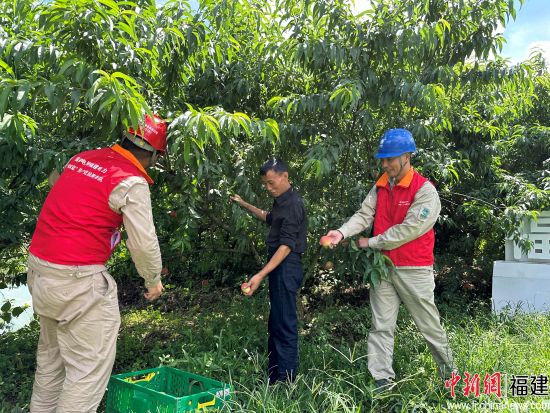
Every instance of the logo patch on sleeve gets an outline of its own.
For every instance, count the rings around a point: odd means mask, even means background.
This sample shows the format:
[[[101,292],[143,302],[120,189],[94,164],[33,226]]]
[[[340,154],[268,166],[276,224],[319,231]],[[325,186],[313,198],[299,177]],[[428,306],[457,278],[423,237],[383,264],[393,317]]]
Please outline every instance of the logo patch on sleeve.
[[[426,219],[430,214],[430,209],[426,207],[425,207],[421,210],[420,214],[420,218],[422,219]]]

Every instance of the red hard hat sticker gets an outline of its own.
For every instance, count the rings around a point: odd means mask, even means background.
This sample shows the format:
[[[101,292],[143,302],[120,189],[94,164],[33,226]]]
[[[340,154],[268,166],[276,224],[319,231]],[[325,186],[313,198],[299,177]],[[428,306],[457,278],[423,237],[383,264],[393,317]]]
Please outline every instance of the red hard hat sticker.
[[[166,150],[166,137],[167,123],[155,114],[153,118],[146,114],[145,119],[145,125],[138,127],[137,133],[131,126],[128,130],[128,132],[136,135],[142,138],[158,151],[163,152]]]

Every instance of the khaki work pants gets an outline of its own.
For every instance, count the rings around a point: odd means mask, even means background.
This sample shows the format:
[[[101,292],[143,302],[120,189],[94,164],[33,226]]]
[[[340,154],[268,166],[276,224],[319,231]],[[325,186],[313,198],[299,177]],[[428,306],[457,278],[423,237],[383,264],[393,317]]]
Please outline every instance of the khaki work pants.
[[[37,352],[37,365],[30,407],[30,413],[92,413],[96,411],[106,389],[114,361],[120,320],[116,283],[106,271],[83,275],[78,269],[86,267],[66,267],[62,269],[57,265],[29,257],[28,284],[32,297],[34,312],[40,316],[40,334]]]
[[[424,338],[443,378],[449,376],[454,368],[453,360],[446,334],[441,325],[439,313],[434,303],[434,291],[435,285],[432,267],[409,267],[405,268],[394,268],[390,273],[388,281],[383,281],[378,288],[370,290],[370,303],[372,314],[372,326],[368,338],[368,369],[375,380],[386,379],[395,379],[395,374],[392,366],[394,343],[394,334],[400,303],[403,302]]]

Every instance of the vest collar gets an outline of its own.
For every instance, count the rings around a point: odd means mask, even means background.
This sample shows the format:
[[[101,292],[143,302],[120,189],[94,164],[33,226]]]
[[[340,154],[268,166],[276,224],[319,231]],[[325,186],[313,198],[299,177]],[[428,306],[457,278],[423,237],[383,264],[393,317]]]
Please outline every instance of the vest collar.
[[[410,185],[414,176],[414,169],[411,167],[408,173],[402,178],[400,182],[395,185],[400,187],[407,188],[410,186]],[[389,178],[386,172],[380,177],[376,183],[377,188],[378,187],[385,187],[389,182]]]
[[[150,176],[147,173],[144,168],[134,155],[129,151],[123,148],[119,144],[115,144],[110,148],[114,151],[120,154],[138,168],[141,173],[146,180],[149,184],[153,184],[154,182]]]

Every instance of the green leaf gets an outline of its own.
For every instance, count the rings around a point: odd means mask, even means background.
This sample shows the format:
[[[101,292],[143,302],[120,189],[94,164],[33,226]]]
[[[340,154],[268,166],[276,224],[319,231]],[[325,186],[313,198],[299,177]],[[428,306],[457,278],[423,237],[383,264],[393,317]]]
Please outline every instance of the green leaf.
[[[111,9],[112,9],[112,12],[117,14],[120,13],[120,9],[116,1],[112,0],[96,0],[100,3],[106,6]]]
[[[30,85],[28,82],[24,82],[26,83],[21,84],[18,89],[16,99],[17,104],[16,107],[17,111],[19,111],[24,107],[29,95],[29,91]]]
[[[74,112],[78,105],[79,105],[81,96],[81,90],[79,89],[75,89],[71,91],[71,103],[72,101],[71,111],[73,111]]]
[[[98,109],[98,113],[102,113],[105,108],[109,109],[109,108],[113,103],[117,101],[117,96],[116,96],[109,90],[104,93],[101,94],[102,102]]]
[[[383,260],[384,258],[385,263],[388,267],[393,268],[394,266],[394,265],[390,258],[384,254],[382,254]]]
[[[1,120],[4,115],[9,101],[10,92],[12,91],[11,87],[6,87],[0,90],[0,118]]]
[[[1,68],[5,71],[12,76],[14,76],[14,73],[12,69],[4,60],[0,59],[0,68]]]
[[[12,313],[13,317],[17,317],[22,314],[25,310],[27,308],[23,307],[15,307],[12,311]]]
[[[63,75],[68,68],[74,65],[75,61],[75,59],[67,59],[61,67],[58,73],[58,75]]]
[[[115,105],[113,109],[111,110],[110,115],[110,129],[113,130],[114,130],[119,123],[120,106],[119,105]]]
[[[134,40],[138,40],[134,30],[133,27],[128,24],[124,22],[118,22],[117,24],[117,28],[121,29],[124,32],[131,38]]]
[[[126,85],[135,87],[138,85],[137,84],[136,80],[129,76],[121,72],[113,72],[111,76],[112,79],[122,79],[124,80]]]
[[[377,269],[373,269],[371,272],[371,283],[373,288],[375,289],[379,287],[381,282],[380,274]]]
[[[3,312],[7,312],[11,309],[12,305],[10,301],[6,301],[2,306],[0,309]]]
[[[90,102],[90,106],[92,107],[95,106],[96,103],[99,102],[107,91],[105,90],[101,90],[99,93],[94,96],[93,97]],[[110,91],[107,93],[111,93]]]
[[[190,164],[191,158],[191,152],[190,143],[188,139],[184,139],[184,145],[183,152],[184,160],[186,164]]]

